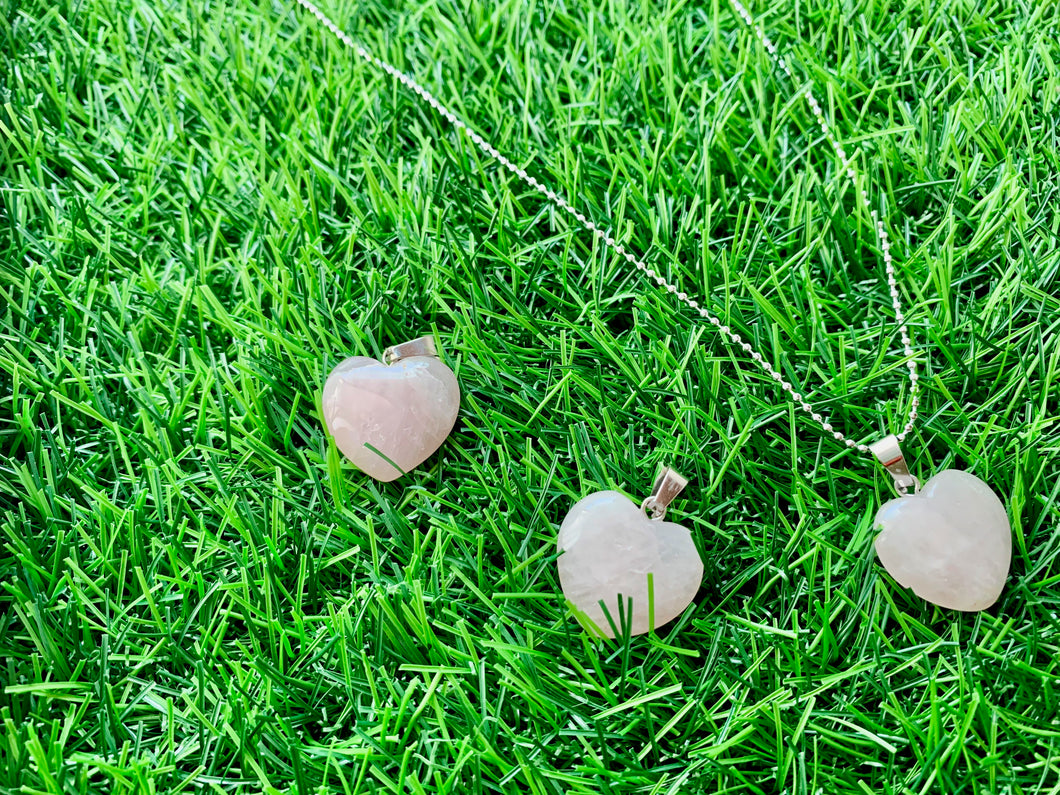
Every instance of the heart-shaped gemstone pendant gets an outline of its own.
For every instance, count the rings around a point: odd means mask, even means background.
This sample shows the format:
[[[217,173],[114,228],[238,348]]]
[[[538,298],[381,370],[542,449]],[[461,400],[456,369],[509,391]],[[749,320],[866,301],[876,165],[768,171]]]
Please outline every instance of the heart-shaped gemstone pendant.
[[[875,549],[883,565],[900,585],[911,588],[918,596],[941,607],[971,612],[987,609],[998,599],[1007,578],[1011,559],[1011,528],[1003,503],[984,481],[966,472],[950,469],[935,475],[917,493],[892,500],[882,506],[875,517],[875,523],[881,530],[875,541]],[[896,467],[888,466],[893,475]]]
[[[393,480],[413,469],[436,451],[452,430],[459,410],[460,393],[455,374],[437,356],[432,337],[424,337],[386,350],[383,362],[364,356],[347,358],[333,369],[323,388],[322,409],[326,425],[340,451],[358,468],[375,479],[386,482]]]
[[[668,622],[682,613],[697,593],[703,577],[703,564],[689,531],[681,525],[661,520],[667,504],[687,481],[668,468],[659,476],[652,496],[641,507],[617,491],[596,491],[575,504],[562,523],[557,540],[559,577],[563,593],[582,624],[594,634],[612,637],[618,634],[640,635]],[[655,518],[650,518],[645,511],[646,506],[652,510]]]

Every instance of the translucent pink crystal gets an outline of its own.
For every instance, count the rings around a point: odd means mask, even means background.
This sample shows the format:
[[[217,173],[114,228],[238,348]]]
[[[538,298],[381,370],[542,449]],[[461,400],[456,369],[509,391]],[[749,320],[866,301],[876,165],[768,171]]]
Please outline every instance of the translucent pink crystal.
[[[985,482],[969,473],[957,470],[945,470],[930,479],[918,494],[892,500],[882,506],[874,520],[881,530],[875,541],[875,548],[882,563],[897,582],[928,601],[943,607],[964,611],[978,611],[990,607],[999,597],[1008,575],[1011,558],[1011,529],[1004,505]]]
[[[600,604],[602,599],[615,626],[621,631],[620,613],[634,636],[663,625],[682,613],[697,593],[703,577],[703,565],[689,531],[676,523],[650,520],[638,505],[617,491],[602,491],[589,495],[574,505],[563,522],[557,539],[559,573],[562,590],[568,601],[605,636],[613,638],[615,634]],[[653,623],[649,614],[648,573],[652,574]],[[632,600],[632,614],[628,608],[630,596]]]
[[[327,428],[342,453],[363,472],[380,481],[391,481],[412,470],[436,451],[452,430],[459,410],[460,390],[453,372],[439,358],[428,356],[412,356],[387,365],[368,357],[351,357],[340,363],[329,375],[323,390],[322,409]]]

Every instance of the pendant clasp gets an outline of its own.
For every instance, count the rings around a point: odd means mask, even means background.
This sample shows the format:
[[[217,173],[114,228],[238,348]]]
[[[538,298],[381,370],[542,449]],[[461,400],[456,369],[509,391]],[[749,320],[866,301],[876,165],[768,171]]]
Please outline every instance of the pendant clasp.
[[[669,505],[688,484],[689,480],[669,467],[663,467],[657,476],[650,496],[643,501],[641,507],[645,512],[650,513],[652,521],[659,521],[663,519]]]
[[[427,335],[386,348],[383,353],[383,363],[389,365],[402,359],[414,356],[439,356],[433,335]]]
[[[895,487],[900,496],[906,496],[911,487],[914,495],[918,492],[920,487],[919,480],[910,473],[904,456],[901,450],[898,438],[892,434],[870,445],[869,448],[884,467],[893,476],[895,483]]]

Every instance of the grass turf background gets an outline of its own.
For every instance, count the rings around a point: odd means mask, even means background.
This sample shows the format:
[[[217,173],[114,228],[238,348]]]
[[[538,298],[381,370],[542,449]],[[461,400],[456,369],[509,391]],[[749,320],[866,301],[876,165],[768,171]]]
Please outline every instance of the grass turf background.
[[[742,357],[476,150],[405,90],[353,57],[301,10],[282,3],[0,0],[0,712],[0,790],[56,792],[1054,793],[1060,773],[1058,710],[1057,372],[1058,10],[1053,2],[759,3],[750,9],[813,85],[894,240],[910,322],[924,365],[922,422],[905,447],[920,475],[954,465],[986,478],[1005,499],[1014,525],[1013,573],[997,606],[979,615],[934,609],[894,584],[873,559],[871,518],[890,490],[887,475],[818,434]],[[908,399],[872,227],[796,94],[726,3],[438,3],[341,2],[327,7],[360,43],[414,75],[491,141],[720,313],[850,434],[868,441],[902,422]],[[644,496],[662,460],[694,479],[670,515],[690,527],[707,565],[697,603],[656,636],[593,644],[565,614],[553,562],[555,529],[573,500],[602,487]],[[436,330],[465,392],[453,437],[417,472],[393,484],[376,485],[345,465],[320,428],[319,388],[338,360]]]

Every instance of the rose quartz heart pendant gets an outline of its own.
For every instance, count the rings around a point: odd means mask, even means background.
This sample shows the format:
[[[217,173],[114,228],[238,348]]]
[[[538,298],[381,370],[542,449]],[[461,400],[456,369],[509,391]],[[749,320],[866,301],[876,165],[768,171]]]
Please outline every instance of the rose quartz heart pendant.
[[[881,529],[874,546],[883,565],[900,585],[911,588],[918,596],[941,607],[970,612],[985,610],[998,599],[1007,578],[1011,560],[1011,528],[1003,503],[985,482],[969,473],[957,470],[945,470],[934,476],[919,490],[915,478],[910,475],[896,437],[892,434],[869,447],[893,476],[901,496],[884,504],[875,516],[875,525]],[[906,496],[910,488],[916,489],[914,494]]]
[[[326,426],[340,451],[363,472],[380,481],[391,481],[412,470],[436,451],[452,430],[459,410],[460,391],[455,375],[438,357],[432,337],[424,337],[388,349],[382,362],[368,357],[358,356],[345,359],[330,374],[323,389],[322,408]]]
[[[617,491],[602,491],[591,494],[575,504],[562,523],[557,540],[559,577],[563,593],[583,626],[593,634],[614,637],[628,626],[630,635],[642,634],[668,622],[682,613],[698,592],[703,574],[703,564],[689,531],[679,524],[661,521],[666,506],[687,481],[668,468],[658,478],[652,495],[640,507]],[[654,518],[647,516],[646,508],[651,510]]]

